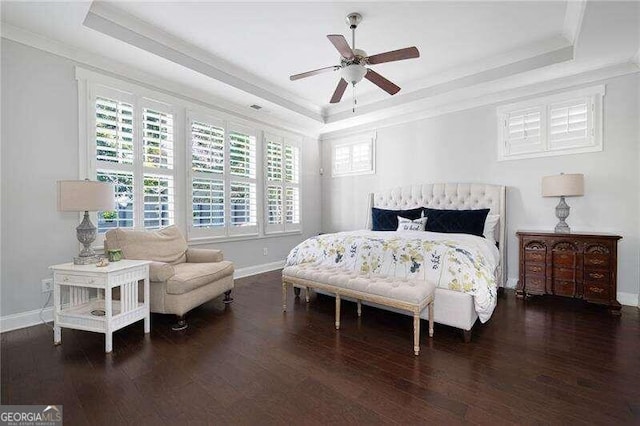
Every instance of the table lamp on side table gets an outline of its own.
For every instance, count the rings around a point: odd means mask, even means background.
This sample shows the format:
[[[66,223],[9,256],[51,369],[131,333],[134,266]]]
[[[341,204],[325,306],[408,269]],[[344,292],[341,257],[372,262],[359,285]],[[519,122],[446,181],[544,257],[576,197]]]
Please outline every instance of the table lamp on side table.
[[[584,174],[565,174],[561,173],[560,175],[548,176],[542,178],[542,197],[560,197],[560,201],[556,208],[556,215],[559,221],[555,228],[555,233],[570,233],[570,228],[565,221],[570,212],[570,208],[565,201],[565,197],[576,196],[580,196],[584,195]]]
[[[58,210],[63,211],[84,212],[84,217],[80,225],[76,228],[78,241],[85,247],[80,252],[78,257],[74,257],[74,264],[79,265],[97,263],[99,260],[91,246],[96,237],[97,230],[89,218],[89,212],[114,210],[114,185],[107,183],[87,180],[63,181],[58,181]]]

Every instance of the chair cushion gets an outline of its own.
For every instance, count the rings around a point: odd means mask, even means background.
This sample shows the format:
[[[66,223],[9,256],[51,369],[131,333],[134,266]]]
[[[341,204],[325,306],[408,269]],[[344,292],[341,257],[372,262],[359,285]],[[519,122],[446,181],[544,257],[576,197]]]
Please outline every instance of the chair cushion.
[[[105,248],[110,249],[121,249],[125,259],[131,259],[148,260],[176,264],[186,262],[187,243],[177,226],[170,226],[156,231],[139,231],[125,230],[118,228],[107,232],[105,237]]]
[[[187,293],[195,289],[219,280],[234,273],[234,268],[233,263],[229,261],[222,261],[213,263],[183,263],[174,265],[175,274],[167,281],[166,292],[175,295]]]

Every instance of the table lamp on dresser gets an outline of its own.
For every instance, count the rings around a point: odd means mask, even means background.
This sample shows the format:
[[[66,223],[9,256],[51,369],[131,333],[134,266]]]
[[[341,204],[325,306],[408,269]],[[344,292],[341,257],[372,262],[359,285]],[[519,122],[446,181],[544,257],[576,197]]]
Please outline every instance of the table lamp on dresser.
[[[561,173],[560,175],[548,176],[542,178],[542,197],[560,197],[560,201],[556,208],[556,215],[559,221],[555,228],[555,233],[570,233],[570,228],[565,221],[569,215],[570,209],[565,200],[565,197],[578,196],[584,195],[584,174],[567,174]]]
[[[58,191],[58,211],[84,212],[84,216],[82,221],[76,229],[78,241],[84,246],[77,257],[74,257],[74,264],[80,265],[96,263],[99,260],[91,246],[96,237],[97,230],[89,218],[89,212],[98,211],[107,211],[114,210],[114,185],[107,183],[87,180],[61,181],[57,181]]]

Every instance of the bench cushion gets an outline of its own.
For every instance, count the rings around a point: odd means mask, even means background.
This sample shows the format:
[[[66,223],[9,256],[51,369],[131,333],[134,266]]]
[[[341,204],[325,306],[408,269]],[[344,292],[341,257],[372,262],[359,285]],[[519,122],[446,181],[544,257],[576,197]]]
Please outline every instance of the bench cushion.
[[[372,274],[360,274],[354,271],[331,266],[317,265],[310,263],[304,263],[297,265],[285,267],[283,271],[283,276],[308,280],[350,290],[383,297],[412,304],[419,305],[432,296],[435,290],[435,283],[422,280]]]

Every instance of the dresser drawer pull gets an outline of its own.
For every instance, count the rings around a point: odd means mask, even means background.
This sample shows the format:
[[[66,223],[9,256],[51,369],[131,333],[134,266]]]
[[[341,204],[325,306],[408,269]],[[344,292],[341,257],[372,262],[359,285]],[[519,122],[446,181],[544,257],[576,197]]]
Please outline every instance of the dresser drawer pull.
[[[93,284],[95,283],[95,279],[91,278],[93,279],[89,279],[88,282],[89,284]]]
[[[594,286],[590,287],[589,286],[589,290],[594,293],[601,293],[605,291],[605,289],[597,287],[592,287]]]
[[[599,273],[589,273],[589,275],[591,278],[600,279],[604,277],[604,275]]]
[[[596,265],[600,265],[605,263],[605,260],[599,259],[590,259],[588,262],[588,263]]]
[[[530,269],[532,272],[540,272],[542,271],[542,267],[536,266],[531,266]]]
[[[570,258],[570,256],[565,254],[561,254],[563,255],[559,255],[559,258],[563,260],[566,260]]]
[[[63,282],[65,282],[69,281],[69,277],[68,276],[64,276],[63,278]]]

